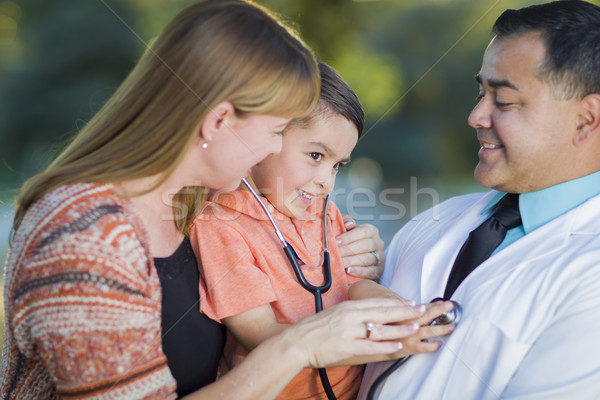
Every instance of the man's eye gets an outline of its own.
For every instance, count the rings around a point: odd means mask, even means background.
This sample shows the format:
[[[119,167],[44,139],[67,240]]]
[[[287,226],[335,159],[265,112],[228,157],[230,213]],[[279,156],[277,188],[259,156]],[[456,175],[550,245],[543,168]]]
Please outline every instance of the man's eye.
[[[495,101],[495,105],[496,107],[501,109],[504,108],[511,106],[514,103],[505,103],[497,101]]]

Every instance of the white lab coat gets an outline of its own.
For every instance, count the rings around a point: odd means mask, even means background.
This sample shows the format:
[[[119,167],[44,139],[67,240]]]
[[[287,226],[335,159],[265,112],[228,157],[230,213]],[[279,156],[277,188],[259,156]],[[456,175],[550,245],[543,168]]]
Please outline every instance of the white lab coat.
[[[463,306],[463,316],[455,330],[437,353],[415,355],[386,380],[378,399],[455,399],[459,400],[506,399],[600,399],[600,196],[596,196],[578,207],[533,231],[497,253],[474,270],[457,289],[452,298]],[[456,256],[469,233],[486,218],[480,213],[496,192],[452,198],[435,208],[417,216],[398,232],[389,246],[383,280],[386,285],[404,297],[424,303],[443,294],[446,282]],[[371,383],[391,364],[387,362],[368,366],[359,398],[364,399]]]

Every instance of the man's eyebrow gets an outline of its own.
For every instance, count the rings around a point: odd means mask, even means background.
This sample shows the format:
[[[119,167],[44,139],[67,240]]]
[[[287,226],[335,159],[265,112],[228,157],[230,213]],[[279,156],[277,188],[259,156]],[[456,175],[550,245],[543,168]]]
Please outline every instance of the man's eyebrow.
[[[487,85],[495,89],[503,87],[506,87],[518,91],[518,88],[511,82],[507,80],[503,79],[490,79],[486,81]],[[482,79],[480,74],[475,75],[475,79],[480,85],[483,84],[483,79]]]

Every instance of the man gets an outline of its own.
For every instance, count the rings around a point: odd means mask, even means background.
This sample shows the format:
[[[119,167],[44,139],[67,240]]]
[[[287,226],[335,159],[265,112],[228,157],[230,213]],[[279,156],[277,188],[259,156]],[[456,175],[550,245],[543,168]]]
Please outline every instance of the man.
[[[437,353],[415,355],[389,377],[378,392],[378,399],[598,399],[600,395],[600,359],[598,352],[600,333],[600,138],[600,8],[587,2],[574,0],[555,2],[504,12],[492,28],[495,35],[484,54],[482,68],[476,78],[480,86],[480,99],[468,119],[481,145],[475,179],[493,191],[450,199],[433,211],[419,215],[398,232],[388,250],[383,282],[403,297],[423,303],[437,297],[451,298],[462,305],[463,315],[455,330]],[[505,228],[499,246],[491,249],[461,282],[459,269],[470,262],[478,233],[500,206],[506,193],[511,193],[518,222]],[[359,397],[364,399],[374,380],[391,364],[383,363],[369,367]],[[479,245],[488,245],[492,239],[483,239]]]

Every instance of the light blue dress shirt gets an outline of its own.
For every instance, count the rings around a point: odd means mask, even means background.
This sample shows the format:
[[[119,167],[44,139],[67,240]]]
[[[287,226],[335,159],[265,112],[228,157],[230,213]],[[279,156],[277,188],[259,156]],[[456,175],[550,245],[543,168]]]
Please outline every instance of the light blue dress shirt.
[[[492,255],[534,230],[549,222],[559,216],[564,214],[593,197],[600,194],[600,171],[588,175],[534,192],[519,194],[519,208],[523,224],[508,231],[504,240],[496,249]],[[482,211],[482,213],[491,212],[498,202],[506,193],[499,191]]]

